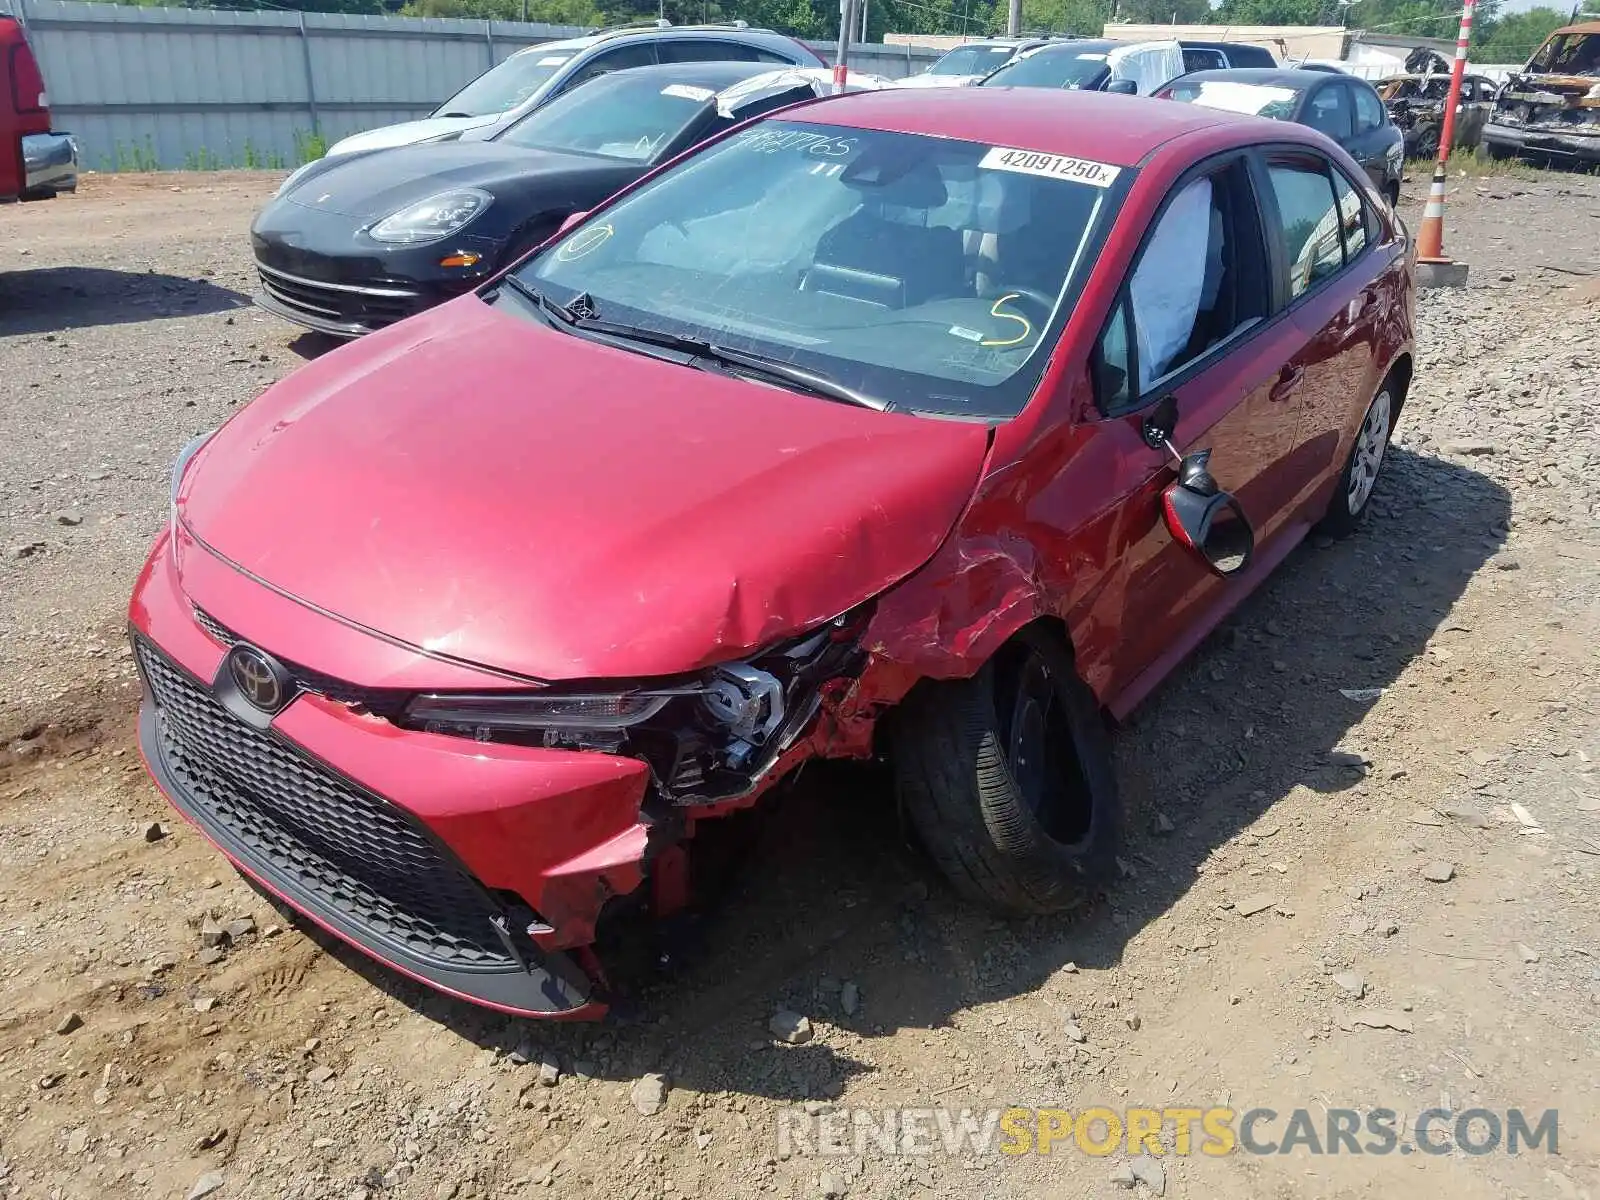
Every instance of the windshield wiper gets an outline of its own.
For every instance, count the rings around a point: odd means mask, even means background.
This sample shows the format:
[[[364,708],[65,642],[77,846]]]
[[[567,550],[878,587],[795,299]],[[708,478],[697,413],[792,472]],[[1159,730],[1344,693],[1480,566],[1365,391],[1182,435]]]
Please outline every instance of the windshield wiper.
[[[701,356],[723,364],[740,368],[749,373],[768,376],[801,391],[880,412],[892,411],[894,406],[892,402],[844,385],[824,375],[779,359],[702,342]]]
[[[582,293],[567,305],[560,304],[511,273],[503,279],[520,295],[566,326],[612,338],[655,346],[776,380],[795,390],[881,412],[893,411],[894,406],[891,402],[844,385],[824,375],[772,357],[715,345],[709,341],[686,337],[659,330],[608,321],[589,315],[595,309],[592,300]]]
[[[476,114],[454,111],[437,114],[437,116],[442,119],[457,118],[474,119]]]

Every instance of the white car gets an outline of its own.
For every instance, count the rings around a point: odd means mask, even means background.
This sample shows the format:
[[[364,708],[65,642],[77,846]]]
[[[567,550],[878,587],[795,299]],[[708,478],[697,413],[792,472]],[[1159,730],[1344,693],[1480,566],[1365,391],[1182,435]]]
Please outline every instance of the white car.
[[[609,71],[663,63],[703,61],[753,61],[804,67],[826,66],[820,56],[796,40],[777,33],[736,24],[674,27],[662,21],[646,25],[604,30],[587,36],[544,43],[519,51],[473,80],[427,117],[358,133],[334,143],[326,152],[331,155],[382,149],[448,138],[522,115],[557,95],[589,79]]]
[[[1007,64],[1019,55],[1057,39],[1036,38],[993,38],[965,43],[949,51],[920,73],[896,81],[896,86],[907,88],[934,88],[971,86],[993,71]]]

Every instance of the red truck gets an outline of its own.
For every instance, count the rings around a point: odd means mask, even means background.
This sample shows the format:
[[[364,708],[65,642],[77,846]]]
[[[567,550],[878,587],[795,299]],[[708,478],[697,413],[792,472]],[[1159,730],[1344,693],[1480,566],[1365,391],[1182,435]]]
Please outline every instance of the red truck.
[[[46,91],[40,68],[17,19],[0,14],[0,203],[53,198],[57,193],[75,191],[79,157],[75,140],[68,134],[52,132]]]

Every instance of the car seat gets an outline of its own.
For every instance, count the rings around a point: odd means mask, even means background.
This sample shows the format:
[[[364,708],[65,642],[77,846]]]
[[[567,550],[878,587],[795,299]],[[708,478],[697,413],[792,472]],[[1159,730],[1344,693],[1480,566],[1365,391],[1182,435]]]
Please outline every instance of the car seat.
[[[953,228],[929,225],[930,211],[946,205],[948,193],[935,165],[925,160],[886,183],[843,180],[862,194],[861,207],[820,236],[813,263],[802,279],[801,290],[841,296],[887,308],[912,307],[936,299],[962,295],[965,290],[965,268],[961,237]]]

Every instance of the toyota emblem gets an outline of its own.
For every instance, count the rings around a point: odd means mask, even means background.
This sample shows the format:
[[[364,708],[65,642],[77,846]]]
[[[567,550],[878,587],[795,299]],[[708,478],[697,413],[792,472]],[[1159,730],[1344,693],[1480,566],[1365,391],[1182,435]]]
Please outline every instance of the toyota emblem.
[[[228,663],[229,676],[240,694],[251,706],[265,713],[272,714],[280,710],[290,698],[292,684],[283,668],[263,652],[246,644],[235,645],[230,653]]]

